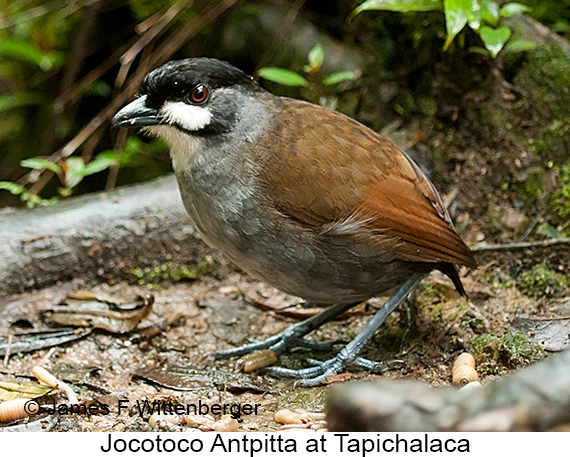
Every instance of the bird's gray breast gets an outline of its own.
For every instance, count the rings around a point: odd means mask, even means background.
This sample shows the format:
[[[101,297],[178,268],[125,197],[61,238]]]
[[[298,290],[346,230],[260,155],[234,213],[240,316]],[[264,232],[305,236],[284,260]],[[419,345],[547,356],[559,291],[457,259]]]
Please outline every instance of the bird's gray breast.
[[[303,284],[307,281],[315,261],[315,255],[311,247],[311,237],[307,232],[294,225],[275,209],[274,205],[266,198],[258,176],[260,164],[256,161],[247,159],[248,155],[243,152],[239,154],[210,154],[204,159],[197,158],[189,172],[176,174],[185,206],[197,229],[207,244],[223,252],[241,268],[256,277],[291,294],[303,296]]]
[[[250,248],[250,238],[256,235],[261,229],[258,211],[254,202],[255,198],[256,188],[253,177],[255,172],[251,163],[237,161],[233,156],[225,154],[211,154],[205,157],[198,157],[192,167],[184,173],[176,173],[183,201],[188,212],[201,235],[208,244],[225,252],[233,257],[234,251],[241,252],[247,252]]]

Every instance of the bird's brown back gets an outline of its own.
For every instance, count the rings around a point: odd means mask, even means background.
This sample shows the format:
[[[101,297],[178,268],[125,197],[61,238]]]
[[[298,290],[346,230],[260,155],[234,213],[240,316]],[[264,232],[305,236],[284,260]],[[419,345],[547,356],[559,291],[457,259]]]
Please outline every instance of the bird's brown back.
[[[344,115],[330,112],[318,106],[295,100],[283,99],[283,109],[275,118],[265,147],[270,149],[263,157],[263,174],[272,178],[264,182],[265,190],[279,211],[311,230],[322,233],[361,236],[363,232],[387,236],[396,240],[394,256],[399,259],[416,262],[449,262],[472,267],[476,266],[472,253],[457,234],[434,186],[412,161],[391,141]],[[272,144],[280,144],[280,149],[271,149]]]

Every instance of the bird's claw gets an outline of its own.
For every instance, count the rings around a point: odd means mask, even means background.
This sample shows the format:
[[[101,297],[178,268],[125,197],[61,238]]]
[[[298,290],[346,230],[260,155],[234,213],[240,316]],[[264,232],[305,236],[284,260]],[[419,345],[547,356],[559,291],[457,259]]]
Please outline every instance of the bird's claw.
[[[340,341],[324,342],[316,342],[305,339],[304,336],[355,305],[356,304],[338,304],[327,309],[319,314],[285,329],[284,331],[263,341],[254,341],[232,349],[214,352],[212,355],[217,359],[237,357],[254,352],[268,349],[278,353],[283,351],[288,348],[299,347],[303,347],[316,350],[330,350],[334,344],[336,344]]]
[[[279,354],[289,348],[301,347],[319,351],[330,351],[335,344],[344,343],[344,341],[338,340],[327,342],[320,342],[308,340],[303,337],[295,335],[294,332],[288,332],[289,328],[279,334],[262,341],[253,341],[238,347],[226,350],[219,351],[212,353],[215,359],[222,359],[241,356],[250,353],[269,349]]]
[[[360,357],[354,357],[346,351],[342,350],[334,357],[325,361],[321,361],[314,359],[307,359],[312,366],[307,368],[296,370],[279,367],[273,367],[265,368],[263,371],[271,376],[282,377],[296,378],[295,386],[308,387],[318,385],[322,383],[330,376],[341,373],[347,366],[356,366],[371,370],[382,372],[387,370],[392,362],[382,363],[384,362],[376,362]]]

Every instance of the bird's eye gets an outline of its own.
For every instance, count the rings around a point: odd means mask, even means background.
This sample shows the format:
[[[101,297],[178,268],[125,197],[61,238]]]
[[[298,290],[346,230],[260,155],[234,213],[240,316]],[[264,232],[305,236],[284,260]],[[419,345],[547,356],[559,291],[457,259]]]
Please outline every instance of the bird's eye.
[[[191,102],[198,104],[204,103],[208,98],[209,94],[209,90],[206,86],[202,84],[198,84],[197,86],[193,88],[190,94],[190,98]]]

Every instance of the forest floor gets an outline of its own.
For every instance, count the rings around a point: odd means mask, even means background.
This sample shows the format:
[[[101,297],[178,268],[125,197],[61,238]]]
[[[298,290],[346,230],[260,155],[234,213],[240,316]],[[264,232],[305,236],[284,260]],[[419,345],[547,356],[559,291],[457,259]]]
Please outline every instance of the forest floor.
[[[152,311],[133,331],[122,335],[96,330],[86,337],[68,344],[23,355],[12,355],[0,370],[4,381],[25,381],[24,375],[32,378],[32,367],[43,366],[74,387],[81,402],[87,405],[95,402],[109,406],[110,414],[43,414],[44,426],[51,430],[104,431],[151,431],[148,421],[150,413],[138,409],[144,400],[171,402],[184,405],[219,404],[259,405],[256,414],[241,416],[239,431],[268,431],[278,429],[280,425],[273,420],[274,412],[283,408],[323,412],[329,383],[382,378],[420,380],[434,387],[451,385],[451,365],[458,354],[466,350],[475,355],[479,377],[483,385],[546,355],[543,346],[559,351],[564,342],[556,341],[556,334],[568,333],[567,320],[532,320],[567,313],[570,306],[568,299],[535,300],[519,292],[516,287],[498,288],[489,274],[491,262],[476,271],[463,272],[463,279],[470,298],[466,300],[455,292],[450,280],[436,272],[422,283],[408,303],[392,314],[376,336],[367,346],[362,355],[373,360],[398,361],[390,364],[384,373],[377,374],[358,369],[330,377],[326,386],[310,388],[295,387],[292,380],[276,379],[256,373],[242,374],[236,370],[236,360],[215,361],[207,354],[243,343],[249,338],[264,339],[282,330],[297,320],[282,316],[278,309],[286,307],[291,317],[315,310],[303,308],[299,301],[229,268],[222,277],[205,276],[195,282],[180,282],[166,286],[133,285],[128,283],[100,284],[88,290],[113,301],[131,303],[136,296],[150,293],[155,297]],[[14,296],[0,303],[0,322],[11,323],[11,331],[52,328],[39,315],[65,301],[69,291],[87,288],[85,283],[75,281]],[[383,299],[374,299],[356,308],[348,317],[330,322],[310,336],[316,340],[351,340],[382,304]],[[300,349],[281,355],[278,365],[301,368],[306,357],[327,358],[334,355]],[[65,397],[59,394],[39,402],[66,402]]]
[[[0,335],[30,330],[42,330],[55,326],[41,317],[41,312],[61,306],[70,291],[84,289],[131,304],[138,295],[154,295],[152,310],[133,330],[123,335],[97,329],[85,337],[65,345],[5,357],[0,372],[3,381],[27,382],[35,365],[43,366],[74,387],[81,403],[109,405],[110,414],[45,414],[35,423],[47,430],[108,431],[150,431],[148,411],[139,411],[140,402],[157,400],[183,404],[225,404],[258,405],[257,413],[240,417],[239,431],[273,431],[281,426],[272,419],[275,412],[283,408],[323,412],[330,383],[383,378],[419,380],[435,388],[451,385],[451,365],[460,352],[472,352],[483,385],[554,352],[569,349],[570,305],[570,245],[561,243],[553,246],[476,251],[479,269],[460,272],[470,299],[461,298],[445,276],[433,272],[417,289],[409,300],[390,316],[361,355],[375,361],[392,361],[383,374],[357,369],[330,377],[324,387],[296,388],[291,380],[275,379],[257,372],[245,374],[236,371],[236,359],[215,361],[207,354],[241,344],[251,338],[266,339],[312,312],[295,299],[254,280],[219,259],[205,258],[206,273],[191,281],[171,281],[187,275],[184,266],[168,265],[136,271],[129,283],[121,279],[99,283],[78,279],[0,299]],[[511,67],[526,69],[534,63],[544,73],[533,82],[523,70],[506,75],[491,71],[477,90],[465,93],[451,86],[443,70],[433,92],[438,111],[435,116],[407,125],[403,136],[390,132],[401,147],[413,149],[433,167],[433,180],[448,204],[458,231],[469,246],[552,239],[565,234],[568,228],[562,217],[570,200],[552,198],[551,183],[570,191],[570,166],[567,158],[568,136],[556,110],[569,108],[567,84],[552,84],[558,95],[537,102],[551,55],[536,51],[524,66],[512,62]],[[329,323],[309,336],[316,340],[351,340],[384,302],[379,297],[357,307],[345,317]],[[277,365],[300,368],[308,356],[325,360],[335,354],[299,349],[282,354]],[[66,401],[59,393],[39,402]],[[30,428],[36,419],[16,426]],[[556,77],[566,82],[570,71]]]

